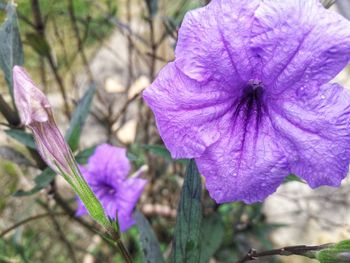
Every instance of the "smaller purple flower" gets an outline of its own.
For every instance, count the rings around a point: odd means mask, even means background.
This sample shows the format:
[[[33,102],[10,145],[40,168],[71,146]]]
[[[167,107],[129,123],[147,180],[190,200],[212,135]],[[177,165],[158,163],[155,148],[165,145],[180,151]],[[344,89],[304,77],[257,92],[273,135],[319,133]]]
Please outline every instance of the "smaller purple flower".
[[[104,208],[106,213],[109,217],[115,219],[117,215],[121,231],[123,232],[132,226],[135,222],[132,217],[132,213],[136,204],[142,193],[147,182],[146,180],[138,178],[142,173],[141,169],[136,172],[134,176],[127,178],[130,171],[130,163],[126,156],[126,149],[112,146],[107,144],[102,144],[96,148],[95,152],[89,159],[86,167],[80,167],[82,173],[85,179],[101,203]],[[77,216],[81,216],[87,214],[86,208],[79,198],[78,200],[78,208],[76,214]]]

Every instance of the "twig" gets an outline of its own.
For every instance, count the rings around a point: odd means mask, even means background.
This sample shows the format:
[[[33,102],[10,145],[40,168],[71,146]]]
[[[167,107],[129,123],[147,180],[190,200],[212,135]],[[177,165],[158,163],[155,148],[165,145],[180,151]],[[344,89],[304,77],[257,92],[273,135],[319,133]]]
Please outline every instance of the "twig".
[[[257,252],[256,250],[252,249],[243,257],[237,261],[235,262],[238,263],[242,263],[256,260],[257,258],[271,256],[279,255],[282,256],[287,256],[296,255],[309,257],[313,258],[312,253],[329,247],[333,244],[323,244],[325,245],[313,246],[307,246],[303,245],[297,246],[291,246],[278,249],[270,250],[269,251]]]
[[[0,238],[6,235],[6,234],[20,226],[32,221],[43,218],[50,216],[51,216],[51,214],[55,216],[69,216],[65,213],[43,213],[45,214],[41,214],[27,218],[21,221],[20,221],[12,226],[6,229],[0,233]]]
[[[68,12],[73,29],[77,41],[78,51],[81,57],[90,81],[91,82],[93,82],[93,75],[88,62],[87,57],[85,53],[83,42],[80,36],[80,34],[78,26],[74,7],[73,0],[68,0]]]
[[[68,102],[68,98],[66,93],[63,81],[61,77],[58,72],[58,68],[54,61],[54,60],[50,52],[46,55],[46,57],[50,66],[60,90],[62,97],[64,105],[65,113],[68,119],[70,118],[70,111]],[[45,25],[41,15],[40,4],[38,0],[31,0],[33,16],[34,16],[35,26],[36,30],[39,35],[45,39]]]
[[[51,211],[49,207],[45,206],[45,209],[47,209],[50,215],[52,221],[57,232],[58,236],[66,247],[70,258],[73,263],[77,263],[78,262],[72,245],[66,237],[58,221],[55,217],[53,212]]]
[[[138,98],[143,91],[142,89],[142,91],[136,94],[124,103],[124,104],[117,115],[115,116],[114,117],[112,121],[114,123],[118,121],[121,116],[125,113],[129,105]]]

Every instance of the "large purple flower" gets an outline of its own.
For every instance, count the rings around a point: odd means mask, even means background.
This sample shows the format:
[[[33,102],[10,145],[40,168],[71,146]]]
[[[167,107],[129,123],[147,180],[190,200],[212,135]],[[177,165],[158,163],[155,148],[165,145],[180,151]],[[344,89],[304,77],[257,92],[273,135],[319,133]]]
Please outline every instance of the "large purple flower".
[[[138,200],[142,193],[147,181],[143,179],[138,178],[141,172],[139,171],[133,176],[130,178],[126,178],[130,171],[130,163],[126,156],[126,149],[116,147],[106,144],[102,144],[96,148],[95,152],[89,159],[86,167],[80,167],[84,177],[104,208],[107,215],[111,218],[115,219],[117,214],[121,231],[125,231],[135,223],[132,214],[134,208]],[[82,202],[79,200],[77,213],[78,217],[87,213],[86,209]]]
[[[337,84],[328,84],[347,64],[350,58],[350,23],[337,14],[323,8],[318,0],[212,0],[210,4],[187,14],[180,29],[175,61],[168,64],[160,73],[157,79],[144,93],[144,98],[154,112],[161,137],[174,158],[195,158],[200,171],[206,178],[206,185],[212,197],[219,203],[240,200],[250,203],[262,200],[275,191],[289,173],[294,173],[304,179],[313,188],[323,185],[338,186],[347,173],[350,159],[350,93]]]

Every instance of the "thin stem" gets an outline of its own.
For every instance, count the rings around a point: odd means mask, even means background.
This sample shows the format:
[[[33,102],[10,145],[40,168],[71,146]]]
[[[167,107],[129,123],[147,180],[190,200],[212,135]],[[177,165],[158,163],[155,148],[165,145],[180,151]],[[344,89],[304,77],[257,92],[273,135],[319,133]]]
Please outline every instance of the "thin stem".
[[[46,56],[50,66],[60,90],[62,97],[64,105],[65,113],[68,119],[70,118],[70,110],[68,102],[68,99],[64,85],[64,83],[61,77],[58,72],[58,68],[54,61],[53,57],[52,56],[49,52]],[[39,0],[31,0],[32,9],[34,20],[35,27],[38,34],[45,39],[45,24],[42,18],[42,14],[41,13]]]
[[[45,214],[41,214],[24,219],[25,220],[20,221],[12,226],[6,229],[0,233],[0,238],[4,236],[11,231],[19,227],[20,226],[32,221],[43,218],[48,217],[52,215],[57,216],[69,216],[65,213],[43,213]]]
[[[238,263],[243,263],[256,260],[257,258],[271,256],[277,255],[284,256],[288,256],[295,255],[304,256],[312,258],[313,252],[321,250],[326,248],[332,245],[333,244],[323,244],[325,245],[313,246],[307,246],[303,245],[297,246],[291,246],[278,249],[270,250],[269,251],[257,252],[256,250],[252,249],[243,257],[237,261],[235,262]]]
[[[111,242],[117,247],[121,254],[123,258],[126,263],[131,263],[133,262],[130,255],[128,251],[125,247],[121,240],[120,235],[119,229],[116,233],[116,231],[109,231],[109,234],[112,239]]]
[[[87,73],[90,82],[93,82],[93,75],[91,70],[89,64],[87,57],[85,53],[83,42],[80,36],[80,32],[78,27],[77,20],[74,7],[73,0],[68,0],[68,12],[70,19],[75,35],[77,41],[78,51],[81,57]]]

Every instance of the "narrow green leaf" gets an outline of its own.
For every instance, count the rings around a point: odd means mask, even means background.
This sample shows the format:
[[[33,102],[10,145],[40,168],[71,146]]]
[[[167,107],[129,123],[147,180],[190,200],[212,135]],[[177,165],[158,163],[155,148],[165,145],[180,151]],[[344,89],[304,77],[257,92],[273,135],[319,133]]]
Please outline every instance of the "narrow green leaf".
[[[142,147],[153,154],[164,158],[165,160],[173,162],[177,162],[185,164],[187,163],[187,161],[186,159],[182,159],[174,160],[171,156],[170,152],[162,145],[158,145],[157,144],[153,145],[143,145]]]
[[[51,50],[49,45],[44,37],[36,33],[28,33],[24,36],[26,36],[26,41],[29,46],[31,46],[36,53],[42,56],[47,57],[50,55]]]
[[[162,255],[157,238],[149,223],[145,217],[138,211],[137,210],[134,214],[134,218],[136,222],[140,234],[140,238],[141,248],[143,253],[144,263],[165,263],[165,261]]]
[[[24,132],[26,131],[15,129],[8,129],[10,130],[5,130],[5,133],[12,138],[31,149],[36,149],[36,148],[33,136],[31,134]]]
[[[66,133],[65,138],[67,141],[72,150],[73,151],[77,150],[79,143],[80,136],[91,106],[92,100],[96,89],[94,85],[91,85],[83,97],[79,102],[73,114],[69,127],[68,131]]]
[[[210,259],[214,254],[221,244],[223,240],[224,236],[224,225],[219,215],[215,214],[211,216],[203,219],[201,229],[201,246],[200,263],[208,263]]]
[[[315,253],[316,255],[316,259],[317,259],[322,263],[349,263],[350,261],[350,240],[345,240],[338,243],[325,248]]]
[[[94,152],[96,148],[96,146],[92,146],[92,147],[86,149],[78,153],[75,157],[75,158],[77,162],[77,163],[82,164],[86,164],[89,158]]]
[[[22,65],[24,60],[23,55],[23,50],[17,23],[16,6],[10,3],[6,7],[7,19],[0,25],[0,67],[4,73],[6,81],[8,84],[11,95],[13,96],[13,92],[12,71],[14,65]],[[2,8],[5,6],[1,5],[0,7]]]
[[[298,177],[299,176],[292,174],[290,174],[285,178],[283,183],[295,182],[299,182],[305,184],[307,184],[302,180]]]
[[[202,217],[201,200],[201,194],[202,188],[201,183],[201,179],[194,160],[191,160],[188,166],[179,204],[173,243],[173,249],[171,257],[171,263],[200,263],[200,245],[201,233],[200,235]]]
[[[173,160],[170,153],[164,146],[160,145],[143,145],[143,148],[154,154],[158,156],[160,156],[169,161],[173,161]]]
[[[18,197],[31,195],[36,193],[45,188],[52,182],[56,175],[54,171],[50,168],[46,168],[43,172],[34,179],[35,183],[35,185],[31,190],[27,191],[20,190],[15,193],[14,195]],[[84,150],[77,154],[75,157],[78,163],[82,164],[86,163],[88,158],[92,155],[96,147],[95,146]]]
[[[149,3],[150,13],[153,18],[157,13],[158,11],[158,0],[148,0]]]
[[[46,168],[43,172],[34,179],[35,183],[35,185],[31,190],[27,191],[19,190],[13,195],[19,197],[31,195],[36,193],[45,188],[52,182],[55,177],[56,174],[55,173],[51,168]]]

